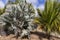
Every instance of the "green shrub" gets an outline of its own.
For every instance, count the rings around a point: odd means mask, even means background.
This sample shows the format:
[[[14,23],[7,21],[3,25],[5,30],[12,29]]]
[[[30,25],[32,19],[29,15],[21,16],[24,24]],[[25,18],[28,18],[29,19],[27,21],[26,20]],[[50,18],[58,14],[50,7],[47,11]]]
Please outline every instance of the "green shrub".
[[[40,23],[41,24],[45,27],[42,29],[48,33],[53,32],[58,32],[59,31],[60,33],[60,3],[59,3],[55,1],[51,2],[50,0],[45,3],[45,8],[43,12],[40,12],[40,9],[37,9],[39,16],[39,20],[38,20]]]

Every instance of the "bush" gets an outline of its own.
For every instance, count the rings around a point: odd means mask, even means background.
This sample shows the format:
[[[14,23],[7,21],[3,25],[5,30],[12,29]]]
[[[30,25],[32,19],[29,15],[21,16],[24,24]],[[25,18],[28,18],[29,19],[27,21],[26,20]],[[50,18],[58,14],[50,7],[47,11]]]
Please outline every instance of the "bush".
[[[40,9],[37,9],[39,15],[39,19],[37,20],[41,23],[40,24],[44,26],[43,30],[47,32],[47,33],[54,32],[58,32],[59,34],[60,30],[60,3],[59,3],[55,1],[51,2],[51,0],[50,0],[45,3],[45,7],[44,11],[40,12]]]

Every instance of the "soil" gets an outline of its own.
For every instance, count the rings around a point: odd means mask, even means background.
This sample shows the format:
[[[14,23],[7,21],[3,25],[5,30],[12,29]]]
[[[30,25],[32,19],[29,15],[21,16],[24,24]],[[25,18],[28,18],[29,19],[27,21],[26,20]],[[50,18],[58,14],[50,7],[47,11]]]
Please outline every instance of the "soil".
[[[41,31],[43,30],[38,31],[34,30],[36,31],[32,31],[30,36],[31,40],[49,40],[48,37],[49,36]],[[0,36],[0,40],[20,40],[22,39],[19,37],[16,39],[16,37],[12,34],[11,34],[7,36]],[[60,38],[55,36],[50,35],[50,40],[60,40]],[[22,40],[29,40],[27,38],[23,38]],[[38,28],[38,30],[39,30],[39,29]]]
[[[31,40],[48,40],[47,35],[43,33],[39,32],[32,32],[30,36],[31,38]],[[1,40],[21,40],[19,36],[17,39],[15,38],[17,37],[13,37],[15,36],[11,34],[7,36],[1,36],[0,39]],[[60,40],[60,38],[54,37],[52,35],[51,40]],[[23,38],[22,40],[29,40],[27,38]]]
[[[8,36],[4,36],[0,37],[0,40],[21,40],[18,36],[18,39],[14,38],[14,35],[10,35]],[[40,38],[36,35],[32,34],[31,36],[31,40],[40,40]],[[25,39],[21,39],[24,40],[29,40],[27,38],[23,38]],[[46,38],[45,40],[47,40]]]

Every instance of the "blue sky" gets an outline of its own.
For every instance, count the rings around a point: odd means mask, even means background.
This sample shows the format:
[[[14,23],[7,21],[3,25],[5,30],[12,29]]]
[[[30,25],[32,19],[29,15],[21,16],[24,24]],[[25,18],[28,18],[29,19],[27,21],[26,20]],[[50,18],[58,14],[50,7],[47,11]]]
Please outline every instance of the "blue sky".
[[[27,0],[28,3],[32,3],[35,8],[39,8],[43,10],[44,8],[44,6],[45,0]],[[7,0],[0,0],[0,8],[4,8],[5,4],[9,1]]]

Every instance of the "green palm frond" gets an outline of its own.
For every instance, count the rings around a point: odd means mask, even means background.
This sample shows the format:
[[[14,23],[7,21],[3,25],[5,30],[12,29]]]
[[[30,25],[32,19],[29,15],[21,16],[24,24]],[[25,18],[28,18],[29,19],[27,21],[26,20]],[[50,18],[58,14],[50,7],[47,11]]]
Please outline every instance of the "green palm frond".
[[[40,12],[40,9],[37,9],[38,13],[40,17],[38,18],[41,20],[39,20],[41,24],[45,25],[44,26],[44,29],[42,29],[48,32],[55,31],[56,30],[57,32],[58,27],[60,24],[60,3],[56,2],[57,1],[52,2],[50,1],[46,1],[45,6],[45,8],[43,12]]]

